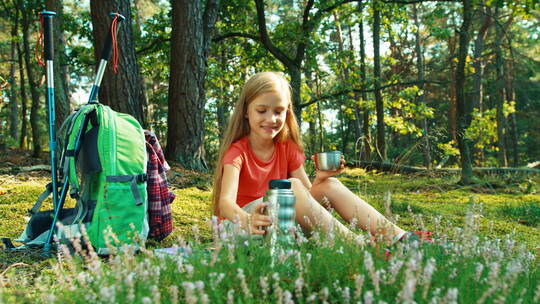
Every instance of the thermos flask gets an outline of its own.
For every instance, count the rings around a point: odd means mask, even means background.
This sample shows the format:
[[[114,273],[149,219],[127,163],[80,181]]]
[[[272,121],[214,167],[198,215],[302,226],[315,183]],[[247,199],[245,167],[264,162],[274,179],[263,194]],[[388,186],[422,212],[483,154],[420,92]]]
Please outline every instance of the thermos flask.
[[[266,193],[264,201],[268,203],[266,209],[274,224],[269,227],[269,233],[272,239],[276,232],[280,235],[279,238],[289,239],[292,237],[291,232],[295,225],[295,197],[293,192],[291,189],[291,182],[286,179],[275,179],[269,181],[269,188]]]

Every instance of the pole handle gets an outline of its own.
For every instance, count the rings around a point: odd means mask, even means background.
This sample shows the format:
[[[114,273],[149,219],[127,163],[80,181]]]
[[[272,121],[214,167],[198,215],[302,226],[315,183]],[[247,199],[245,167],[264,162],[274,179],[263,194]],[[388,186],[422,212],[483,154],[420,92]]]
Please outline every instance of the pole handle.
[[[53,60],[54,53],[53,34],[53,25],[52,20],[56,13],[51,11],[43,10],[41,14],[43,18],[44,36],[44,55],[46,61]]]
[[[110,16],[114,18],[110,25],[108,33],[101,54],[100,59],[103,60],[108,61],[110,56],[113,44],[113,31],[117,30],[116,29],[115,24],[115,20],[118,20],[118,22],[122,21],[126,19],[122,14],[116,13],[110,13]],[[115,31],[114,35],[116,35]]]

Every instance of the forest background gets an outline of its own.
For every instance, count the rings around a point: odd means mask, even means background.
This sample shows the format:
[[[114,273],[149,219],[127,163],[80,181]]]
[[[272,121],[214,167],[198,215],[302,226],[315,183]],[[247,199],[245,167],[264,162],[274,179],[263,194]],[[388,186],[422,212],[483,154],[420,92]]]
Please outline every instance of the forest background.
[[[237,1],[225,0],[185,1],[143,0],[86,1],[54,0],[40,1],[0,0],[0,90],[0,150],[27,149],[37,156],[47,148],[47,122],[45,100],[45,70],[36,63],[35,47],[39,32],[38,12],[45,9],[59,13],[54,19],[56,118],[57,128],[71,111],[85,102],[110,22],[109,12],[119,12],[128,18],[119,28],[118,40],[120,52],[118,73],[108,67],[99,94],[100,102],[136,117],[145,128],[153,130],[159,137],[168,159],[192,170],[212,171],[227,121],[244,81],[255,72],[266,70],[282,71],[291,82],[295,111],[301,123],[306,155],[329,148],[344,151],[349,164],[358,165],[375,162],[436,168],[451,167],[461,168],[461,184],[473,183],[473,167],[534,167],[540,159],[540,89],[540,13],[535,0],[504,1],[500,0],[425,1],[417,0],[309,0]]]

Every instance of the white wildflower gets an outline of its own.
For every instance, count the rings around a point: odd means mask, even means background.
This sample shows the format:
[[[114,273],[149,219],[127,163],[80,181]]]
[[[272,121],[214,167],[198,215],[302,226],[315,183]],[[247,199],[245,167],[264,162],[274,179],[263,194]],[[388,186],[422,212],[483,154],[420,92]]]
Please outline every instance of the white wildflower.
[[[252,295],[247,284],[243,269],[239,268],[238,271],[237,277],[240,281],[240,283],[242,290],[243,293],[246,298],[252,298]]]
[[[294,304],[294,302],[292,298],[292,295],[290,291],[286,290],[283,294],[283,303],[286,304]]]
[[[320,298],[322,303],[327,303],[329,296],[329,291],[328,287],[324,287],[320,292]]]
[[[295,295],[297,299],[302,299],[303,297],[302,291],[305,283],[303,277],[301,273],[300,275],[295,281]]]
[[[197,303],[197,298],[195,294],[195,284],[194,284],[191,282],[183,282],[182,285],[185,291],[185,302],[189,304],[193,304]]]
[[[152,285],[150,289],[154,303],[159,304],[161,301],[161,295],[157,286],[156,285]]]
[[[436,268],[435,263],[436,265],[436,262],[434,258],[430,258],[427,263],[424,269],[422,280],[423,280],[423,291],[422,296],[425,300],[426,299],[431,282],[431,279],[434,272]]]
[[[377,274],[371,254],[367,251],[365,251],[364,254],[364,262],[366,269],[367,269],[373,284],[375,288],[375,293],[378,295],[380,293],[379,278],[378,274]]]
[[[141,299],[141,303],[144,304],[152,304],[152,300],[148,297],[144,297]]]
[[[355,291],[354,298],[359,300],[362,294],[362,290],[365,278],[364,275],[356,275],[355,278]]]
[[[179,303],[178,288],[176,285],[170,285],[168,289],[169,291],[171,303]]]
[[[374,300],[373,292],[370,290],[368,291],[364,294],[364,304],[371,304],[375,301]]]
[[[351,298],[350,297],[350,289],[349,287],[345,287],[342,292],[343,302],[343,303],[347,304],[350,303]]]
[[[259,278],[259,283],[261,287],[263,296],[263,298],[264,300],[269,293],[269,287],[268,278],[265,276],[263,276]]]
[[[235,290],[231,289],[227,292],[227,304],[232,304],[236,303],[234,301],[234,291]]]
[[[482,263],[477,263],[475,268],[476,272],[475,277],[476,281],[480,281],[483,272],[484,266]]]

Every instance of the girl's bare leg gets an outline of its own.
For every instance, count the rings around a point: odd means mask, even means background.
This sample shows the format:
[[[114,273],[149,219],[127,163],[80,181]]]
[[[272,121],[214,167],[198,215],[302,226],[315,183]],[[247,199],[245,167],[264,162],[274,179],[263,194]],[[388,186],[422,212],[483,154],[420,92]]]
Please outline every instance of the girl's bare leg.
[[[334,217],[314,199],[308,190],[299,179],[294,178],[290,178],[292,189],[295,195],[296,199],[295,209],[296,213],[296,219],[303,229],[309,231],[313,230],[314,226],[319,226],[326,230],[330,229],[332,227],[337,232],[349,238],[354,239],[355,235],[354,233]]]
[[[313,186],[310,192],[315,199],[320,202],[326,197],[330,201],[332,208],[336,210],[348,223],[354,218],[358,221],[358,226],[365,230],[369,230],[372,235],[377,235],[381,232],[387,240],[391,241],[396,237],[401,235],[406,232],[391,222],[374,208],[365,201],[353,193],[336,178],[328,178],[323,182]]]

